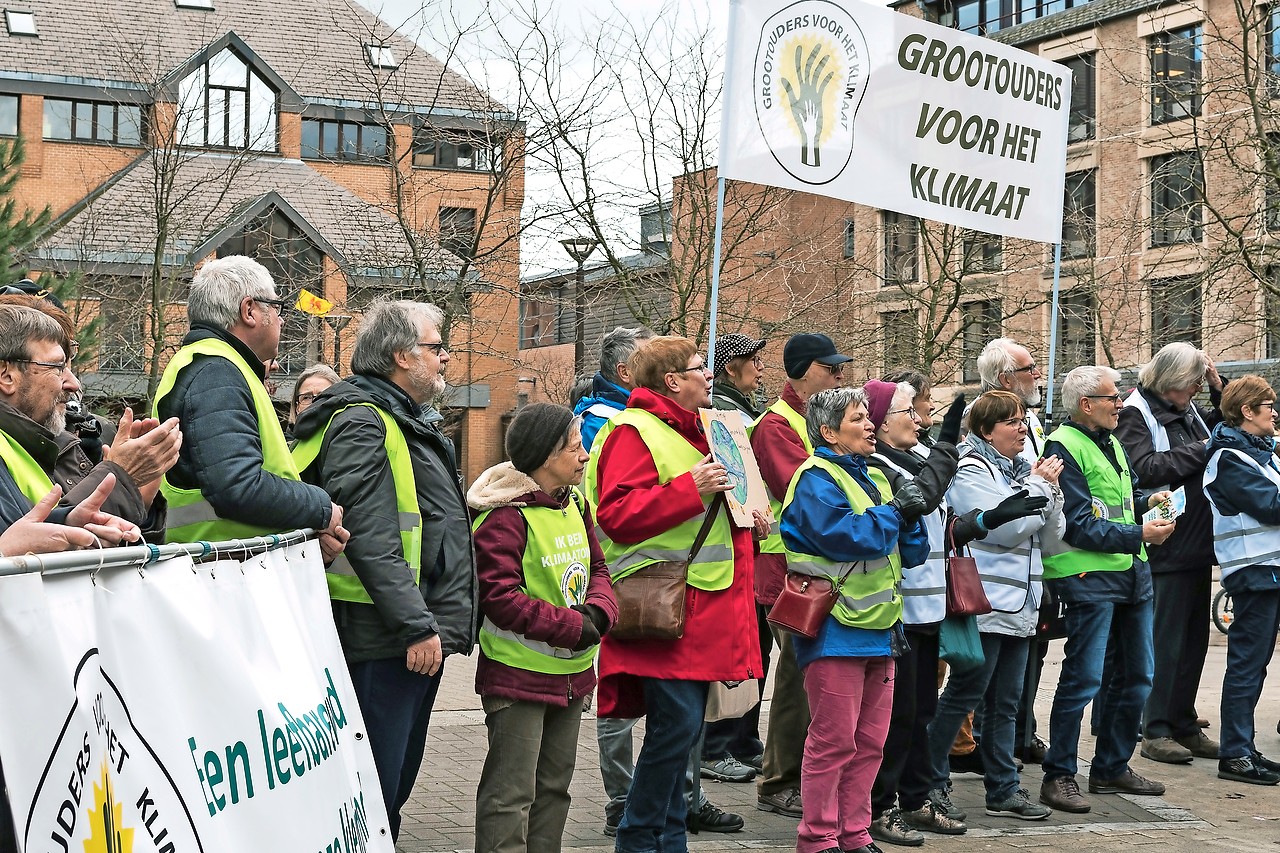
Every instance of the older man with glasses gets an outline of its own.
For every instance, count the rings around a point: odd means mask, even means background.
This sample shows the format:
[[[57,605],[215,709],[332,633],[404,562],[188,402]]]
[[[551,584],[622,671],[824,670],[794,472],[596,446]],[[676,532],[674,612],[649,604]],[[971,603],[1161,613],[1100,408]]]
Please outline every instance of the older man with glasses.
[[[977,358],[976,363],[982,385],[982,391],[997,390],[1009,391],[1020,397],[1025,406],[1028,419],[1028,434],[1026,443],[1020,455],[1029,463],[1035,463],[1044,447],[1045,435],[1042,425],[1033,409],[1041,404],[1041,393],[1038,384],[1042,376],[1037,364],[1027,348],[1010,338],[999,338],[987,344]]]
[[[1043,762],[1044,776],[1039,800],[1052,808],[1074,813],[1089,812],[1091,805],[1081,794],[1076,779],[1079,736],[1084,707],[1098,697],[1109,636],[1114,636],[1117,661],[1103,706],[1089,780],[1089,793],[1164,794],[1164,785],[1136,774],[1129,766],[1144,705],[1151,690],[1153,665],[1152,580],[1144,546],[1161,544],[1173,533],[1175,522],[1165,520],[1142,521],[1141,513],[1166,497],[1168,492],[1155,492],[1139,504],[1135,495],[1136,477],[1118,439],[1113,435],[1123,403],[1115,385],[1121,376],[1109,367],[1089,366],[1072,369],[1062,385],[1062,401],[1071,418],[1049,436],[1043,455],[1060,457],[1064,466],[1059,478],[1066,526],[1060,545],[1044,550],[1044,579],[1066,607],[1067,645],[1050,718],[1050,743]]]

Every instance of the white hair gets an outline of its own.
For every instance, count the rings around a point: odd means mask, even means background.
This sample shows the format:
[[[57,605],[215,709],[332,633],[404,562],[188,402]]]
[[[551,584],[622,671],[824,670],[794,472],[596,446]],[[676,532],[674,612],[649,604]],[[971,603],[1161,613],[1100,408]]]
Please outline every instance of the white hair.
[[[1079,413],[1081,400],[1087,396],[1094,395],[1105,381],[1119,382],[1121,375],[1118,371],[1106,366],[1081,366],[1070,371],[1064,379],[1061,392],[1061,398],[1064,408],[1073,415]]]
[[[1184,389],[1203,381],[1208,367],[1208,359],[1204,352],[1185,342],[1174,342],[1163,347],[1153,358],[1151,362],[1141,367],[1138,373],[1138,381],[1145,388],[1156,394],[1163,394],[1170,391]]]
[[[187,303],[188,318],[191,322],[210,325],[222,329],[229,329],[238,321],[241,304],[246,297],[275,299],[277,295],[272,277],[263,265],[248,256],[234,255],[207,261],[196,273],[190,285]]]
[[[986,390],[997,390],[1002,388],[998,378],[1002,374],[1012,372],[1018,367],[1012,352],[1014,348],[1023,348],[1021,344],[1009,337],[995,339],[987,344],[975,360],[981,383]]]

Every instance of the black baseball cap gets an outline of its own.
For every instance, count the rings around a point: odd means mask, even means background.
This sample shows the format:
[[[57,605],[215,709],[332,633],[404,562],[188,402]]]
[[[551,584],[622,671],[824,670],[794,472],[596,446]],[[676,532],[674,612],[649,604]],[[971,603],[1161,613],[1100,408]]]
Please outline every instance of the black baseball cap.
[[[800,379],[807,371],[810,365],[815,361],[822,364],[832,366],[852,361],[852,357],[838,352],[833,340],[825,334],[815,333],[806,333],[792,336],[785,345],[783,355],[784,368],[789,378]]]

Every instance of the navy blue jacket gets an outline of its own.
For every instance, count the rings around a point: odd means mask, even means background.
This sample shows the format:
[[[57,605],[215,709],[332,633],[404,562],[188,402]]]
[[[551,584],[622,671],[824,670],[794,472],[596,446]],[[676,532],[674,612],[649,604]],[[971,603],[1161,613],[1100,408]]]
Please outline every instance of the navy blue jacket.
[[[1231,516],[1243,513],[1269,525],[1280,525],[1280,491],[1272,481],[1232,453],[1223,453],[1218,462],[1218,477],[1204,489],[1222,515]],[[1220,448],[1241,451],[1261,465],[1280,466],[1280,461],[1275,458],[1273,440],[1252,435],[1222,422],[1213,429],[1208,449],[1211,455]],[[1231,573],[1222,583],[1232,593],[1244,590],[1273,589],[1280,585],[1280,570],[1271,566],[1250,566]]]

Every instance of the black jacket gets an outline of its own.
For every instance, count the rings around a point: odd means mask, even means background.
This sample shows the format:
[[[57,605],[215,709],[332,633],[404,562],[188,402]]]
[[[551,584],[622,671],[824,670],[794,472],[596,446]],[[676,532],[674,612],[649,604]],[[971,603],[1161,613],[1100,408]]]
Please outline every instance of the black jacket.
[[[1157,422],[1164,428],[1169,440],[1170,450],[1155,452],[1152,436],[1138,408],[1127,406],[1120,411],[1118,425],[1114,433],[1124,447],[1139,487],[1149,492],[1167,484],[1172,491],[1185,486],[1186,512],[1177,519],[1174,533],[1161,545],[1147,545],[1147,551],[1152,573],[1198,571],[1208,574],[1215,561],[1212,539],[1212,514],[1203,490],[1203,475],[1208,459],[1205,441],[1210,436],[1188,411],[1178,412],[1163,398],[1139,386],[1138,390],[1147,402]],[[1198,413],[1210,430],[1222,419],[1219,410],[1198,408]]]
[[[299,417],[294,433],[302,441],[328,427],[318,458],[303,474],[305,480],[322,486],[337,504],[344,507],[344,524],[352,534],[344,552],[374,603],[368,604],[334,602],[335,619],[345,654],[353,662],[403,656],[409,644],[438,633],[444,654],[469,653],[475,641],[477,622],[477,584],[469,518],[451,443],[431,421],[432,411],[423,411],[403,390],[382,378],[356,375],[331,387]],[[391,414],[404,433],[412,461],[423,531],[421,576],[415,588],[412,570],[404,560],[393,479],[385,448],[385,424],[373,409],[356,403],[371,403]]]

